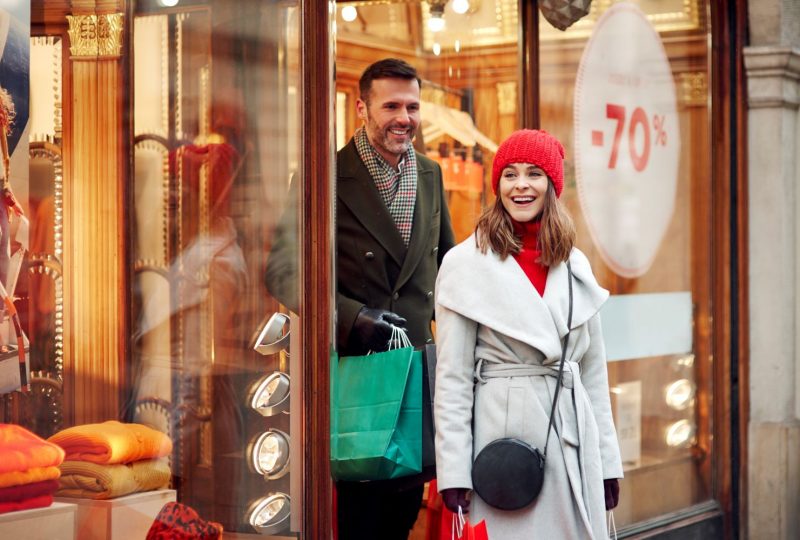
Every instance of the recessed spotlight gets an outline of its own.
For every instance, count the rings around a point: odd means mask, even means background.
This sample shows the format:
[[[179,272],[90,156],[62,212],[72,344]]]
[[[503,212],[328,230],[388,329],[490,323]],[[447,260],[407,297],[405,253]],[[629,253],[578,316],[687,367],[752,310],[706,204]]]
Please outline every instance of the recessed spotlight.
[[[686,419],[682,419],[674,423],[667,429],[665,439],[668,446],[675,448],[680,448],[688,446],[693,441],[696,429],[693,423]]]
[[[253,384],[249,393],[248,402],[251,408],[263,416],[272,416],[281,412],[288,410],[290,399],[290,379],[288,375],[282,372],[275,372],[264,377]]]
[[[253,341],[253,349],[263,355],[267,355],[274,354],[283,350],[289,346],[290,335],[289,326],[290,319],[288,315],[277,312],[271,316],[261,325],[260,329]]]
[[[179,2],[179,0],[158,0],[159,4],[165,7],[172,7],[176,6]]]
[[[270,480],[281,478],[289,471],[289,440],[287,435],[280,430],[272,429],[257,436],[249,446],[248,451],[250,458],[249,462],[252,470]]]
[[[278,492],[268,495],[257,500],[251,505],[247,515],[247,519],[250,524],[256,531],[262,535],[275,535],[286,531],[289,527],[290,523],[289,519],[291,511],[290,497],[287,494]]]
[[[689,380],[684,378],[673,382],[665,389],[665,400],[668,406],[676,410],[682,410],[687,408],[691,403],[695,395],[695,385]]]

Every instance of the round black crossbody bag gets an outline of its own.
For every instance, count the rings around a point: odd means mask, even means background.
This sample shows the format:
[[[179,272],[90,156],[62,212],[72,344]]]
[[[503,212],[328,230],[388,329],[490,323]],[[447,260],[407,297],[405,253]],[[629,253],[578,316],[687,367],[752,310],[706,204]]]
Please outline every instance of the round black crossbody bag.
[[[560,391],[564,364],[569,337],[572,318],[572,308],[573,302],[571,265],[567,262],[569,277],[569,308],[567,326],[568,330],[564,340],[555,391],[551,408],[546,439],[543,452],[521,440],[513,438],[502,438],[491,442],[480,451],[473,462],[472,471],[473,490],[490,506],[503,510],[516,510],[528,506],[537,498],[543,487],[547,447],[553,424],[555,410]]]
[[[543,485],[545,457],[539,450],[518,439],[504,438],[493,441],[483,448],[474,461],[472,471],[473,489],[484,501],[496,508],[504,510],[516,510],[531,504],[539,494]]]

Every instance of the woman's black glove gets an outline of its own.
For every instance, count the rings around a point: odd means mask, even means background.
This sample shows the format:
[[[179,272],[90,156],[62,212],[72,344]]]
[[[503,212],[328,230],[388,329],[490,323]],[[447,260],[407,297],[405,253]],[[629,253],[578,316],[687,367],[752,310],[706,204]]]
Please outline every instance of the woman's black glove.
[[[460,506],[463,513],[467,513],[470,502],[467,497],[469,490],[465,488],[449,488],[441,491],[441,496],[445,507],[450,511],[454,513],[458,513],[458,507]]]
[[[360,343],[369,350],[377,352],[388,350],[388,343],[391,337],[393,326],[404,328],[407,320],[392,312],[386,310],[362,307],[357,316],[353,325],[353,330]]]
[[[606,510],[612,510],[618,505],[619,499],[619,483],[618,479],[604,479],[605,502]]]

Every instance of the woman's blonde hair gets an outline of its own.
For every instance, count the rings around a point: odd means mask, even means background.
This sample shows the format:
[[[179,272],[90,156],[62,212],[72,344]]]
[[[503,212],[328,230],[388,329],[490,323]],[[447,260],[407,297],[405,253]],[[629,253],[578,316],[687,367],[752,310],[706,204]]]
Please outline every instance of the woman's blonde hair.
[[[576,233],[573,221],[567,210],[557,197],[553,183],[548,181],[548,186],[541,215],[541,225],[538,241],[541,254],[538,263],[549,267],[568,260],[576,239]],[[512,219],[502,203],[499,195],[493,205],[484,210],[476,225],[476,244],[483,254],[490,249],[504,259],[509,255],[514,255],[520,252],[522,245],[521,239],[515,235]]]

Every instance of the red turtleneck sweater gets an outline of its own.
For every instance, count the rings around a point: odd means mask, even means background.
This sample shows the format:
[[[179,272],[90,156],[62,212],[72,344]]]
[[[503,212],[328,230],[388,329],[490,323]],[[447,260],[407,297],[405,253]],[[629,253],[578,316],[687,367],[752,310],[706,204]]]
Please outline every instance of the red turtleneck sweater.
[[[525,223],[520,223],[513,221],[514,231],[522,240],[522,247],[519,253],[513,256],[524,272],[541,296],[544,294],[548,272],[548,268],[536,261],[541,256],[541,251],[537,245],[541,221],[533,221]]]

